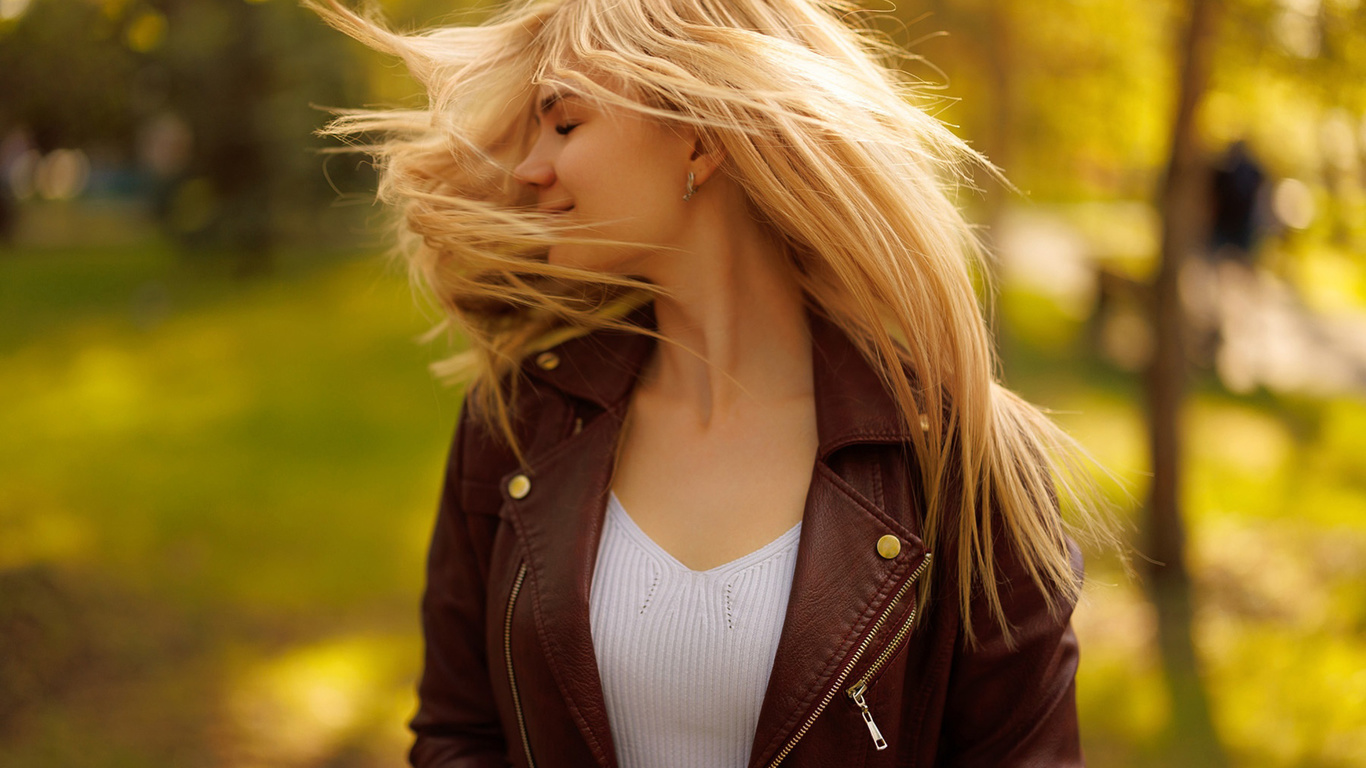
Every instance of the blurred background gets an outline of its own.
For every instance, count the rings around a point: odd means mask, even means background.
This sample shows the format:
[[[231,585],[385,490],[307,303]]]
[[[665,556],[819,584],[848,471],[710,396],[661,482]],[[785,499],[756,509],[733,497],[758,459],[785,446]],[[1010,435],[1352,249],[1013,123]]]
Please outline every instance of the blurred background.
[[[361,50],[289,0],[0,0],[0,766],[372,767],[401,765],[420,654],[416,604],[444,455],[461,394],[433,383],[425,366],[444,352],[416,341],[433,320],[383,253],[387,241],[364,157],[319,154],[323,107],[419,105],[417,90],[394,63]],[[1088,595],[1074,617],[1084,650],[1078,692],[1086,751],[1094,766],[1366,766],[1366,6],[1355,0],[926,0],[871,4],[876,24],[924,58],[904,65],[931,86],[933,110],[1006,171],[1017,191],[989,181],[963,199],[999,253],[990,297],[1007,383],[1047,408],[1116,475],[1105,479],[1136,555],[1129,574],[1112,553],[1088,552]],[[494,3],[385,0],[379,6],[401,29],[483,15]]]

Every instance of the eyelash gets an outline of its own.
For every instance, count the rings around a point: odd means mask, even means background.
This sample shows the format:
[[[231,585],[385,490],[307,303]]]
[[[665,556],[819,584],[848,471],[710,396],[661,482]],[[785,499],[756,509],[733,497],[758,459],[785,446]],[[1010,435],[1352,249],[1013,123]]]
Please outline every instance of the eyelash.
[[[576,123],[567,124],[556,126],[555,129],[556,133],[563,136],[567,135],[579,125]]]

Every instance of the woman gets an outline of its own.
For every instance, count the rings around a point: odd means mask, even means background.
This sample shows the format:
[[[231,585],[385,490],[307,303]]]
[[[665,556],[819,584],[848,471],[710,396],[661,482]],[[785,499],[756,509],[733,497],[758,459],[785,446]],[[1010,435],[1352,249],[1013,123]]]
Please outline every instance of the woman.
[[[976,155],[919,107],[871,34],[848,26],[844,7],[808,0],[548,0],[517,3],[486,24],[403,36],[336,6],[321,11],[339,29],[402,58],[429,93],[428,110],[343,115],[329,130],[337,136],[380,133],[381,197],[400,208],[411,263],[471,348],[441,370],[470,380],[431,548],[423,613],[427,649],[411,759],[415,766],[1080,765],[1073,683],[1078,653],[1068,620],[1081,586],[1080,560],[1057,512],[1057,497],[1088,521],[1095,503],[1075,486],[1077,449],[1042,414],[993,382],[990,343],[968,272],[979,247],[949,194]]]

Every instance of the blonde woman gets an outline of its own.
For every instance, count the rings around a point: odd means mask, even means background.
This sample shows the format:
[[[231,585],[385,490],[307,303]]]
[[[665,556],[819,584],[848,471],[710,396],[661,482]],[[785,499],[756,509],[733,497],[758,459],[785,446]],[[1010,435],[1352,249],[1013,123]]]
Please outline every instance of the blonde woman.
[[[470,381],[430,551],[423,614],[426,652],[411,760],[415,766],[1052,766],[1081,764],[1073,690],[1078,651],[1068,620],[1081,586],[1080,560],[1058,512],[1058,501],[1093,520],[1093,497],[1076,492],[1075,449],[1042,414],[994,382],[989,338],[968,273],[979,246],[950,195],[974,153],[922,110],[872,34],[852,26],[845,6],[811,0],[540,0],[514,3],[485,24],[401,35],[338,6],[319,9],[333,25],[401,59],[429,92],[426,110],[347,113],[329,129],[337,136],[380,136],[381,197],[399,209],[410,263],[470,348],[443,369]]]

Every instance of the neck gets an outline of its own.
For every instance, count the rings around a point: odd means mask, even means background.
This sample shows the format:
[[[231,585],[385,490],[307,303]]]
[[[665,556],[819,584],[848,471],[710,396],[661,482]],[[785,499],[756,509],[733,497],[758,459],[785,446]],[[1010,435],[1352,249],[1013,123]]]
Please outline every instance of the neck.
[[[693,240],[655,265],[647,277],[667,291],[654,303],[658,330],[664,339],[647,365],[640,386],[646,391],[689,409],[704,427],[724,423],[736,409],[812,396],[810,336],[802,293],[787,262],[787,253],[746,215],[736,216],[730,212],[746,210],[743,205],[727,204],[720,189],[712,189],[714,196],[709,207],[699,206]]]

